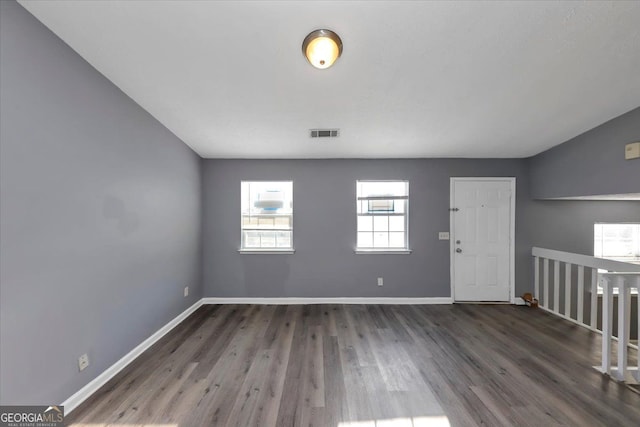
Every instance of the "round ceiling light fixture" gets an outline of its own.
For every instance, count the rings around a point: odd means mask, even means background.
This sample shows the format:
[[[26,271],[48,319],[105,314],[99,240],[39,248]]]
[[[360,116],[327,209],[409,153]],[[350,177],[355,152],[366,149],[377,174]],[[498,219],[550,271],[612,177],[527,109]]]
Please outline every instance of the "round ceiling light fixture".
[[[303,42],[302,47],[303,53],[311,65],[319,69],[325,69],[331,67],[337,59],[341,55],[343,47],[340,37],[333,31],[325,29],[318,29],[307,35]]]

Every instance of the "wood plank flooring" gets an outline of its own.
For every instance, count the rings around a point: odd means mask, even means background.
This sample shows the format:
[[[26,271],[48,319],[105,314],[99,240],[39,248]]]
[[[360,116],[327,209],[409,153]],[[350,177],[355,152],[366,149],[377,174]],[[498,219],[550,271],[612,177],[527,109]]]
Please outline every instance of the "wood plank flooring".
[[[255,305],[203,306],[92,396],[66,419],[69,426],[260,426],[376,427],[381,426],[635,426],[640,426],[640,394],[596,372],[592,367],[600,361],[600,336],[539,310],[505,305],[429,305],[425,306],[353,305],[261,306]]]

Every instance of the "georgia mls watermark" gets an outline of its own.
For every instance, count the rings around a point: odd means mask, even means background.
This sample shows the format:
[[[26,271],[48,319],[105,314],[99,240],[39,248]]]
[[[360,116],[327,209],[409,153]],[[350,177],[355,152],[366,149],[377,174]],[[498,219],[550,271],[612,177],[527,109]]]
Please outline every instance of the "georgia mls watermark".
[[[65,425],[64,420],[64,406],[42,406],[0,406],[0,427],[62,427]]]

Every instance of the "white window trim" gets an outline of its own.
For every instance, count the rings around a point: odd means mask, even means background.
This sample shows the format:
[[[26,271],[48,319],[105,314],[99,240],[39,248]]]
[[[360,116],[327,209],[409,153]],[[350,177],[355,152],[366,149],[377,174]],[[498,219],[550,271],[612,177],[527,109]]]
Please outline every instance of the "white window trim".
[[[237,251],[241,254],[250,254],[248,255],[254,254],[258,255],[271,254],[275,254],[279,255],[286,254],[295,254],[295,249],[272,249],[267,249],[240,249]]]
[[[246,182],[250,183],[254,182],[258,183],[265,182],[290,182],[291,184],[291,247],[285,248],[270,247],[266,248],[242,248],[242,232],[245,230],[242,226],[242,208],[241,211],[241,225],[240,248],[238,249],[238,253],[243,254],[254,254],[259,255],[272,254],[276,254],[280,255],[285,254],[295,254],[294,239],[294,227],[293,222],[295,209],[294,206],[293,194],[294,190],[294,183],[292,179],[278,179],[276,180],[241,180],[241,193],[242,191],[242,183]]]
[[[409,249],[396,249],[398,250],[390,249],[356,249],[353,251],[357,254],[397,254],[395,255],[411,254],[413,250]]]
[[[411,254],[412,250],[410,246],[409,235],[409,200],[410,196],[409,187],[410,181],[407,179],[389,179],[385,180],[375,179],[358,179],[356,182],[356,199],[355,232],[356,246],[354,250],[354,254],[390,254],[394,255],[403,254]],[[406,200],[404,217],[405,215],[405,247],[401,248],[393,248],[389,247],[385,248],[361,248],[357,247],[358,231],[358,208],[357,203],[363,200],[375,200],[375,197],[362,197],[358,196],[358,182],[403,182],[406,184],[408,196],[384,196],[384,200],[392,199],[397,200]]]

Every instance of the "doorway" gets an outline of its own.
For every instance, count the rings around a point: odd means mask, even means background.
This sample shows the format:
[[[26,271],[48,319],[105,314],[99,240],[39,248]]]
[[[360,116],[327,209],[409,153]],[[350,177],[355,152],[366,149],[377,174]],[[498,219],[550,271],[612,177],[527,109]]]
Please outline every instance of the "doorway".
[[[515,242],[515,177],[467,178],[452,177],[450,190],[451,272],[452,300],[460,302],[514,302],[515,294],[515,256],[514,252]]]

